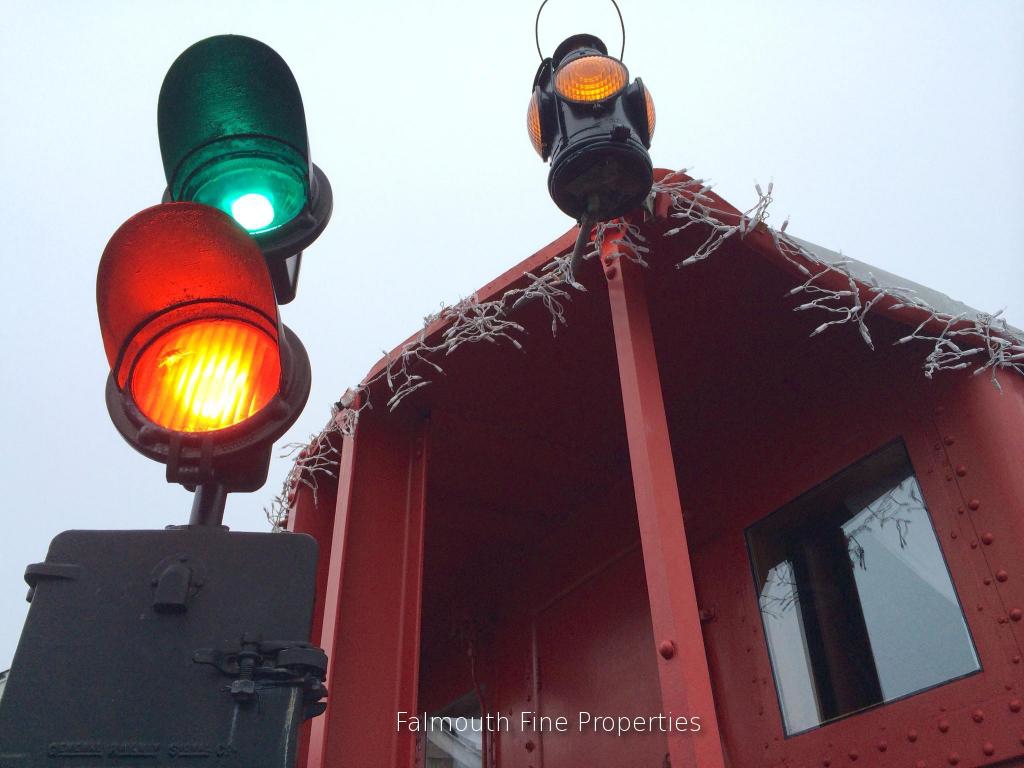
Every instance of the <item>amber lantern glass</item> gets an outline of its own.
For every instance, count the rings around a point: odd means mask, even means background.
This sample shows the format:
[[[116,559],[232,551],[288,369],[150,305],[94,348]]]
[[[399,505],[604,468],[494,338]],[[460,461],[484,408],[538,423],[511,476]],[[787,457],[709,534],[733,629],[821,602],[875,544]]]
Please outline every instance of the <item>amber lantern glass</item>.
[[[648,126],[648,143],[654,134],[656,121],[656,115],[654,103],[650,91],[645,84],[644,89],[645,108]]]
[[[530,141],[537,154],[543,156],[543,143],[540,116],[539,99],[539,95],[536,90],[530,100],[527,117],[527,124]]]
[[[625,87],[628,81],[628,74],[624,65],[615,59],[605,56],[592,55],[574,59],[559,68],[555,74],[554,86],[560,95],[569,100],[579,102],[595,102],[605,100],[613,96]]]

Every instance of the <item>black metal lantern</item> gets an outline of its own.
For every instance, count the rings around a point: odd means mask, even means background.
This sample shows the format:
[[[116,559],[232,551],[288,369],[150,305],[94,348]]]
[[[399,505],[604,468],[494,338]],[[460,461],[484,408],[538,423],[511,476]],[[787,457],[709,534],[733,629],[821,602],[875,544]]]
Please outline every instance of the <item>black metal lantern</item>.
[[[653,166],[648,152],[654,128],[654,107],[650,94],[639,78],[630,83],[628,71],[620,59],[609,56],[606,45],[596,36],[579,33],[559,44],[553,56],[543,60],[535,78],[528,113],[528,129],[533,146],[540,156],[551,163],[548,181],[550,195],[560,209],[575,219],[605,220],[618,217],[641,204],[649,193],[653,182]]]

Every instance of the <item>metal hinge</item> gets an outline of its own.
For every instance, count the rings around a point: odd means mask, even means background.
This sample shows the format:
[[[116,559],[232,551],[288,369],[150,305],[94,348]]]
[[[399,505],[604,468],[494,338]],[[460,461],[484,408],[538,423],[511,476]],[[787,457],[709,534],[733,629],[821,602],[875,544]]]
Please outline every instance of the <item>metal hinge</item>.
[[[246,702],[255,700],[261,690],[285,686],[302,688],[305,707],[304,720],[325,712],[326,703],[321,701],[328,693],[323,683],[327,670],[327,655],[323,650],[306,642],[292,641],[264,641],[249,635],[243,635],[239,642],[229,642],[215,648],[205,648],[194,651],[193,662],[215,666],[225,676],[237,678],[226,688],[235,701]]]

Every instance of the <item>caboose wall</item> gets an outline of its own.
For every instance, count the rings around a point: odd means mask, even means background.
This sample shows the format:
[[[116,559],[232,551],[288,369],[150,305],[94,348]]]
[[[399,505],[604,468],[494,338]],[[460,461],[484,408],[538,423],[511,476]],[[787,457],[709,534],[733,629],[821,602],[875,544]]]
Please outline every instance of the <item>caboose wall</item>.
[[[433,713],[479,687],[488,712],[503,713],[512,719],[512,727],[495,738],[495,756],[501,766],[569,765],[569,755],[592,764],[660,764],[665,754],[664,738],[587,736],[572,728],[566,733],[534,733],[521,727],[522,712],[576,719],[580,710],[601,713],[660,711],[660,702],[644,574],[635,511],[626,475],[608,493],[586,500],[574,514],[586,516],[586,530],[567,525],[523,548],[517,556],[518,568],[500,574],[481,572],[476,592],[439,595],[424,601],[424,642],[420,684],[421,707]],[[475,674],[468,646],[471,637],[476,646]]]
[[[793,284],[793,276],[758,262],[739,245],[712,266],[684,274],[652,270],[644,278],[661,386],[714,699],[717,714],[727,766],[788,765],[1012,765],[1024,755],[1021,662],[1024,578],[1018,554],[1024,541],[1024,386],[1020,377],[1002,374],[1002,394],[985,377],[953,372],[930,381],[921,374],[922,348],[892,345],[907,330],[893,319],[875,318],[873,351],[848,327],[808,339],[818,321],[774,306]],[[584,711],[642,714],[663,704],[658,637],[654,637],[609,306],[603,286],[590,281],[591,301],[570,307],[568,326],[555,338],[533,335],[521,357],[488,345],[447,363],[444,387],[400,416],[370,411],[356,437],[345,440],[337,498],[321,492],[312,508],[300,500],[295,528],[321,532],[322,557],[329,559],[321,643],[331,652],[331,708],[314,726],[309,766],[409,765],[422,758],[415,735],[398,732],[391,720],[397,710],[437,712],[458,701],[481,701],[485,712],[554,714]],[[744,535],[749,525],[897,438],[904,441],[983,668],[980,673],[785,738]],[[524,733],[516,721],[488,747],[495,766],[663,766],[664,738]]]
[[[828,354],[818,354],[813,342],[797,345],[788,356],[775,347],[771,366],[756,355],[745,362],[757,369],[757,376],[744,376],[732,365],[693,388],[671,383],[681,381],[670,349],[661,349],[668,412],[700,606],[716,618],[703,626],[724,743],[732,766],[849,764],[858,759],[869,765],[992,765],[1024,755],[1024,724],[1019,713],[1022,680],[1020,623],[1010,618],[1024,599],[1024,574],[1009,576],[1024,540],[1021,474],[1022,383],[1020,377],[1003,374],[1001,394],[986,376],[952,375],[929,382],[906,348],[890,346],[902,329],[882,321],[875,327],[876,351],[872,352],[853,337],[830,339]],[[904,440],[983,667],[981,672],[791,737],[785,737],[744,534],[748,527],[847,467],[894,440]]]

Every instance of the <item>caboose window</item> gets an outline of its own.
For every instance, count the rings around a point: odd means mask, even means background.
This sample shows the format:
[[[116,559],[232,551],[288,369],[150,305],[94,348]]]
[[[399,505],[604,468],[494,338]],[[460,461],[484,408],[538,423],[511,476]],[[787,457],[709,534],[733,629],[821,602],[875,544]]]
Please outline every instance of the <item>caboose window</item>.
[[[419,736],[420,742],[418,748],[423,757],[423,767],[428,768],[481,768],[484,764],[484,738],[488,722],[482,717],[478,696],[471,692],[448,706],[441,712],[430,715],[421,715],[424,720]]]
[[[867,457],[750,527],[747,535],[768,648],[787,735],[791,735],[872,706],[888,702],[981,670],[979,660],[904,445],[898,441]]]

